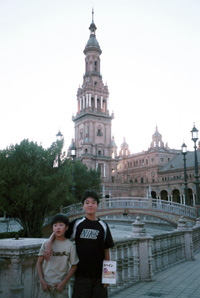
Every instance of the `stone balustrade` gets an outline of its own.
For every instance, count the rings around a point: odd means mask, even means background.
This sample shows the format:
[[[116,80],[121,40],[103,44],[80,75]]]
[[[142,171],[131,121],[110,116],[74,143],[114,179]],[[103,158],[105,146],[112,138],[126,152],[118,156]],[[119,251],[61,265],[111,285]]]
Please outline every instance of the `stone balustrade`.
[[[200,219],[197,219],[196,224],[192,229],[187,228],[185,219],[181,216],[176,230],[158,235],[152,236],[146,234],[144,223],[141,222],[138,216],[133,224],[132,232],[129,237],[115,241],[115,247],[110,252],[111,260],[117,260],[117,284],[109,286],[109,296],[112,296],[113,293],[132,284],[142,281],[150,281],[154,279],[157,273],[180,262],[194,259],[194,253],[200,250]],[[36,267],[37,255],[40,247],[44,239],[4,239],[0,241],[0,297],[11,298],[36,298],[39,284],[37,276]]]

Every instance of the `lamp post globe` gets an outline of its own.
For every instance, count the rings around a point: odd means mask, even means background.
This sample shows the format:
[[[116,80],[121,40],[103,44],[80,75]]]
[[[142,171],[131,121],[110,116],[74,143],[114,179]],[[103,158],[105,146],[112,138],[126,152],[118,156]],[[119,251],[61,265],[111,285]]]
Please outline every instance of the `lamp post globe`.
[[[191,131],[192,136],[192,140],[193,140],[195,144],[198,139],[198,131],[196,127],[195,128],[195,124],[194,123],[193,128]]]
[[[61,132],[60,133],[60,129],[56,135],[57,141],[62,141],[63,140],[63,136]]]

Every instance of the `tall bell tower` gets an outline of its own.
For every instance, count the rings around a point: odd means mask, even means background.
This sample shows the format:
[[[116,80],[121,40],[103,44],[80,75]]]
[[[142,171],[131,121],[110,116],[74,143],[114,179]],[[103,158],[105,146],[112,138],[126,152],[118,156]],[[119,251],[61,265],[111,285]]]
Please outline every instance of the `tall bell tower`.
[[[75,126],[75,143],[77,150],[77,158],[83,162],[88,168],[97,169],[101,172],[101,177],[103,182],[110,182],[116,174],[117,162],[116,156],[117,154],[117,149],[113,137],[111,137],[111,122],[115,115],[109,113],[108,107],[109,97],[109,93],[107,85],[104,85],[100,70],[101,65],[100,56],[102,51],[96,38],[96,30],[97,28],[94,22],[94,14],[92,10],[92,21],[89,28],[90,32],[90,36],[84,50],[85,58],[85,73],[83,77],[83,82],[82,86],[78,88],[77,95],[77,114],[73,118]]]

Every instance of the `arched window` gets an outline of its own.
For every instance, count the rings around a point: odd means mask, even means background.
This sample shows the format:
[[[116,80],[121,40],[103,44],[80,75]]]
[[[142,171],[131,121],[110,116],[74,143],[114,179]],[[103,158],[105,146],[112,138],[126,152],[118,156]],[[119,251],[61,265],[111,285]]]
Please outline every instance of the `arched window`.
[[[94,71],[97,71],[97,68],[98,64],[96,60],[94,63]]]

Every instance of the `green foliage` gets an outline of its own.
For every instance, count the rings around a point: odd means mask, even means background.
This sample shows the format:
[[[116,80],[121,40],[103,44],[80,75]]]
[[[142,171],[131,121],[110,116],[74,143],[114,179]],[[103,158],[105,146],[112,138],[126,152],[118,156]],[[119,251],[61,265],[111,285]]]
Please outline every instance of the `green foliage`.
[[[101,182],[100,173],[95,170],[90,169],[89,171],[86,166],[87,165],[85,165],[79,161],[75,161],[74,166],[74,170],[75,190],[75,196],[79,202],[80,200],[81,202],[81,198],[84,191],[88,189],[92,189],[96,191],[100,194],[101,192]]]
[[[50,149],[45,149],[35,143],[24,140],[19,145],[11,146],[4,150],[0,151],[0,205],[6,212],[9,217],[17,218],[25,232],[26,236],[31,237],[40,237],[44,218],[53,210],[58,211],[60,206],[65,204],[70,199],[71,195],[69,191],[71,183],[71,166],[66,165],[70,162],[67,160],[60,160],[60,166],[55,168],[53,166],[57,157],[61,151],[61,144],[53,143]]]
[[[82,193],[87,189],[93,189],[100,193],[101,191],[101,183],[100,174],[93,170],[88,170],[86,166],[79,161],[73,162],[66,157],[65,153],[62,154],[63,141],[58,141],[52,144],[50,148],[46,149],[34,143],[24,139],[19,145],[11,146],[4,150],[0,151],[0,209],[2,214],[5,211],[8,217],[15,218],[22,225],[24,232],[24,236],[29,237],[41,237],[42,233],[42,228],[45,217],[59,212],[61,206],[66,206],[81,200]],[[72,173],[74,173],[75,183],[75,197],[72,193]]]

